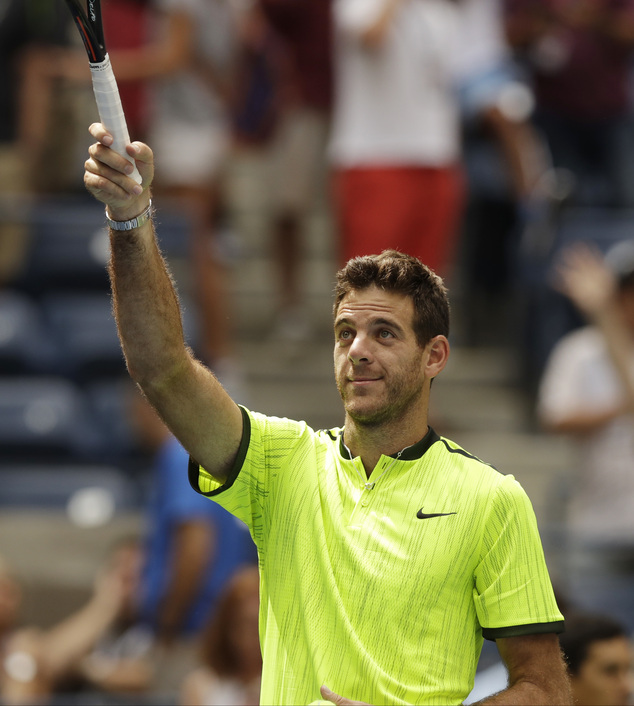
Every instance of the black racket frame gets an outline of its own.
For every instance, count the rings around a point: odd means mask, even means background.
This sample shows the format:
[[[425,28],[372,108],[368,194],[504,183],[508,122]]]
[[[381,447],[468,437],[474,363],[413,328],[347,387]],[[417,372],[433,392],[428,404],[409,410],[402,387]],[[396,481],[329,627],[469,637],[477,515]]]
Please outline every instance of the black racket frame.
[[[104,61],[107,53],[105,43],[101,13],[101,7],[100,0],[87,0],[85,9],[79,0],[66,0],[66,3],[71,13],[83,41],[90,64],[98,64]]]

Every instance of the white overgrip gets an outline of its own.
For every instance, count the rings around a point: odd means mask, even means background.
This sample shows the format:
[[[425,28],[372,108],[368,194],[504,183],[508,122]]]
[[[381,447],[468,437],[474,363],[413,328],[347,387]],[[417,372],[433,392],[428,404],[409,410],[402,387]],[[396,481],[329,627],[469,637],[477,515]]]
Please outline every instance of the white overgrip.
[[[116,81],[108,55],[106,53],[105,61],[98,63],[90,63],[93,87],[95,97],[101,122],[112,136],[114,141],[111,148],[119,154],[123,156],[134,165],[134,172],[130,175],[139,185],[142,180],[133,159],[126,151],[126,146],[130,143],[130,139]]]

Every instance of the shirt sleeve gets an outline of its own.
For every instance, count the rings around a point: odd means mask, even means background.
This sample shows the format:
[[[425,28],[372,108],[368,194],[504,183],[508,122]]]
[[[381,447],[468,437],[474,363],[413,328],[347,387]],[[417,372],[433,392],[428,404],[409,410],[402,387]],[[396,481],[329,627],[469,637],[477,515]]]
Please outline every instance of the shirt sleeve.
[[[475,575],[474,602],[484,638],[490,639],[540,633],[557,633],[563,631],[563,618],[556,603],[532,506],[525,492],[512,476],[504,476],[489,506],[484,528],[480,559]]]
[[[216,502],[246,524],[258,548],[263,546],[263,538],[267,535],[279,495],[279,486],[293,469],[286,461],[294,452],[303,435],[310,436],[310,430],[305,423],[263,415],[241,408],[243,417],[243,435],[235,462],[223,484],[219,482],[192,458],[189,463],[189,481],[195,490]]]

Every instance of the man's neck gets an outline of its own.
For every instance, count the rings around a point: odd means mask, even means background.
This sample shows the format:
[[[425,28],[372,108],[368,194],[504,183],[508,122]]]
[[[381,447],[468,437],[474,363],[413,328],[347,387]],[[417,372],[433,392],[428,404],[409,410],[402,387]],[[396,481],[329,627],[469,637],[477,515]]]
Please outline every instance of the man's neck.
[[[343,441],[353,457],[359,456],[363,463],[368,478],[382,455],[395,455],[404,449],[417,443],[424,437],[428,430],[427,416],[417,418],[415,424],[400,420],[377,426],[367,426],[356,422],[347,416],[344,425]]]

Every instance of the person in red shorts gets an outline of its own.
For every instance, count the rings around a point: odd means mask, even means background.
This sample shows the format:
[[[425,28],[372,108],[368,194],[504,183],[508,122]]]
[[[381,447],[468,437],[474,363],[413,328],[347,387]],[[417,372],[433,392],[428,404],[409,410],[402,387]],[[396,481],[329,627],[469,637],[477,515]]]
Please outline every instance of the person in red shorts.
[[[446,275],[451,264],[463,203],[463,180],[460,165],[459,109],[454,89],[453,62],[459,19],[457,6],[446,0],[426,2],[405,2],[401,0],[336,0],[334,5],[335,57],[335,108],[330,153],[335,172],[335,199],[340,231],[340,260],[388,248],[397,248],[415,255],[438,272]]]

